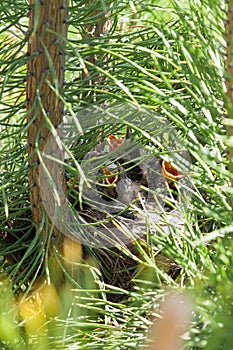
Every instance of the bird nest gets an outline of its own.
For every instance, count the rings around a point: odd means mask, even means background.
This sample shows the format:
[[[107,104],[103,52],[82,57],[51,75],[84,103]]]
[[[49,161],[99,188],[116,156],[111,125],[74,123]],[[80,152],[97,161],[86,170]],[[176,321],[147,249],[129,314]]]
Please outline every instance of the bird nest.
[[[143,151],[133,143],[128,142],[127,145],[112,134],[107,140],[107,150],[106,142],[98,144],[95,148],[86,154],[82,161],[82,168],[87,176],[89,183],[84,184],[81,188],[71,179],[68,185],[76,191],[71,200],[78,211],[80,223],[86,225],[87,229],[81,233],[79,238],[86,247],[86,251],[94,250],[102,264],[102,271],[106,282],[128,291],[137,269],[136,261],[140,254],[136,242],[140,242],[144,250],[147,251],[147,235],[155,235],[158,229],[169,235],[170,225],[180,230],[184,227],[184,221],[178,210],[174,209],[174,203],[178,202],[182,196],[182,188],[187,188],[186,176],[175,166],[166,161]],[[163,261],[170,276],[176,278],[180,267],[168,258]],[[125,296],[115,294],[109,297],[112,300],[120,300]],[[80,198],[75,203],[73,198]],[[112,152],[109,157],[109,148]]]

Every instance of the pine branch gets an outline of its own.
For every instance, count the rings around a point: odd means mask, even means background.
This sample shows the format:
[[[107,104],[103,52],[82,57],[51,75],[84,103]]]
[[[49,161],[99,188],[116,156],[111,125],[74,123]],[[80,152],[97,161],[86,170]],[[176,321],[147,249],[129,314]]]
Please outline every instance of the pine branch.
[[[226,26],[226,80],[227,98],[228,98],[226,106],[228,114],[228,116],[231,120],[233,117],[233,1],[229,0],[228,3],[227,15]],[[229,166],[231,172],[233,172],[233,146],[230,144],[228,144],[228,148]],[[229,137],[233,137],[233,126],[231,125],[227,125],[227,128]],[[233,188],[233,178],[231,178],[231,185]],[[232,206],[233,204],[233,197],[232,199]]]

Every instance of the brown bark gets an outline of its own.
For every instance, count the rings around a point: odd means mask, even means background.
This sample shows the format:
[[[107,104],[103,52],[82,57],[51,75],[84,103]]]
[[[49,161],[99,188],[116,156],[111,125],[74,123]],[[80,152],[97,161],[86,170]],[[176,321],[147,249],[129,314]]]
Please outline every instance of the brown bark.
[[[103,10],[97,10],[92,13],[97,18],[97,22],[95,25],[91,25],[86,28],[86,32],[82,33],[84,38],[90,38],[91,43],[91,39],[98,38],[103,38],[105,42],[109,42],[108,35],[107,35],[111,27],[111,23],[109,18],[111,13],[110,10],[105,11]],[[91,86],[92,90],[96,86],[101,87],[99,86],[104,84],[106,79],[104,75],[100,73],[93,74],[95,68],[90,66],[88,70],[84,69],[82,76],[83,80],[88,79],[85,84]],[[103,54],[92,54],[87,60],[94,66],[100,66],[100,67],[104,65],[104,69],[106,69],[108,64],[107,62],[108,58],[107,56],[103,57]],[[93,100],[95,100],[93,93],[92,94]],[[94,1],[92,0],[90,4]]]
[[[32,58],[27,65],[27,109],[29,156],[29,185],[31,186],[30,199],[32,207],[33,219],[38,228],[43,218],[42,208],[42,204],[40,196],[39,179],[39,159],[38,154],[42,152],[50,135],[48,127],[48,119],[55,128],[62,122],[64,105],[57,95],[61,93],[64,82],[64,67],[65,61],[63,49],[64,43],[61,37],[67,37],[67,22],[68,12],[67,7],[70,0],[48,0],[40,1],[30,0],[31,8],[29,14],[29,31],[30,35],[28,43],[28,53]],[[60,177],[65,175],[60,172]],[[49,82],[55,91],[50,87]]]

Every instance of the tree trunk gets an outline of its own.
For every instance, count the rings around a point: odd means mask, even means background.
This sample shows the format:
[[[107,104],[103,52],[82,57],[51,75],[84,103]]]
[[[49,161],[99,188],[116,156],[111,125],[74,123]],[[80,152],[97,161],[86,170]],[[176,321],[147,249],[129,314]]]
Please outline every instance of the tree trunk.
[[[92,102],[98,100],[97,96],[95,96],[99,94],[94,94],[95,87],[99,87],[105,84],[105,80],[106,80],[105,76],[101,73],[97,73],[95,67],[101,67],[107,70],[108,62],[107,63],[108,58],[106,54],[104,58],[102,53],[98,55],[94,54],[89,56],[87,60],[93,65],[91,66],[87,66],[87,69],[82,72],[82,78],[86,85],[90,86],[92,90]],[[109,42],[108,36],[108,32],[109,32],[111,28],[110,15],[111,13],[109,9],[96,10],[91,14],[96,17],[97,24],[92,24],[85,28],[87,30],[83,34],[83,38],[90,38],[90,43],[96,38],[102,38],[105,42]],[[89,93],[85,94],[83,98],[87,97]],[[93,4],[93,0],[91,0],[89,4]],[[96,40],[94,44],[95,46]]]
[[[27,110],[28,132],[29,173],[30,197],[32,208],[33,219],[38,229],[42,223],[43,215],[43,211],[39,185],[39,155],[44,150],[47,141],[50,135],[49,125],[55,128],[62,123],[64,106],[59,96],[62,94],[62,89],[64,82],[64,70],[65,60],[63,48],[65,42],[61,39],[67,37],[67,24],[69,0],[46,0],[42,1],[32,0],[30,2],[31,7],[29,14],[29,31],[30,35],[28,43],[28,55],[32,56],[27,65]],[[64,177],[64,172],[60,172],[59,176]],[[64,178],[59,181],[64,183]]]

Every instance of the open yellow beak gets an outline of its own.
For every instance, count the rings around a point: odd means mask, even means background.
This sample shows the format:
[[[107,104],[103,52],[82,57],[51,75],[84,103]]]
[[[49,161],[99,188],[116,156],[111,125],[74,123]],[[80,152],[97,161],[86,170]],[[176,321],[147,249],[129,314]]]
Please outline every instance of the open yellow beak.
[[[162,166],[162,172],[165,178],[175,181],[178,181],[184,177],[185,175],[180,171],[172,165],[164,160],[163,159]]]

